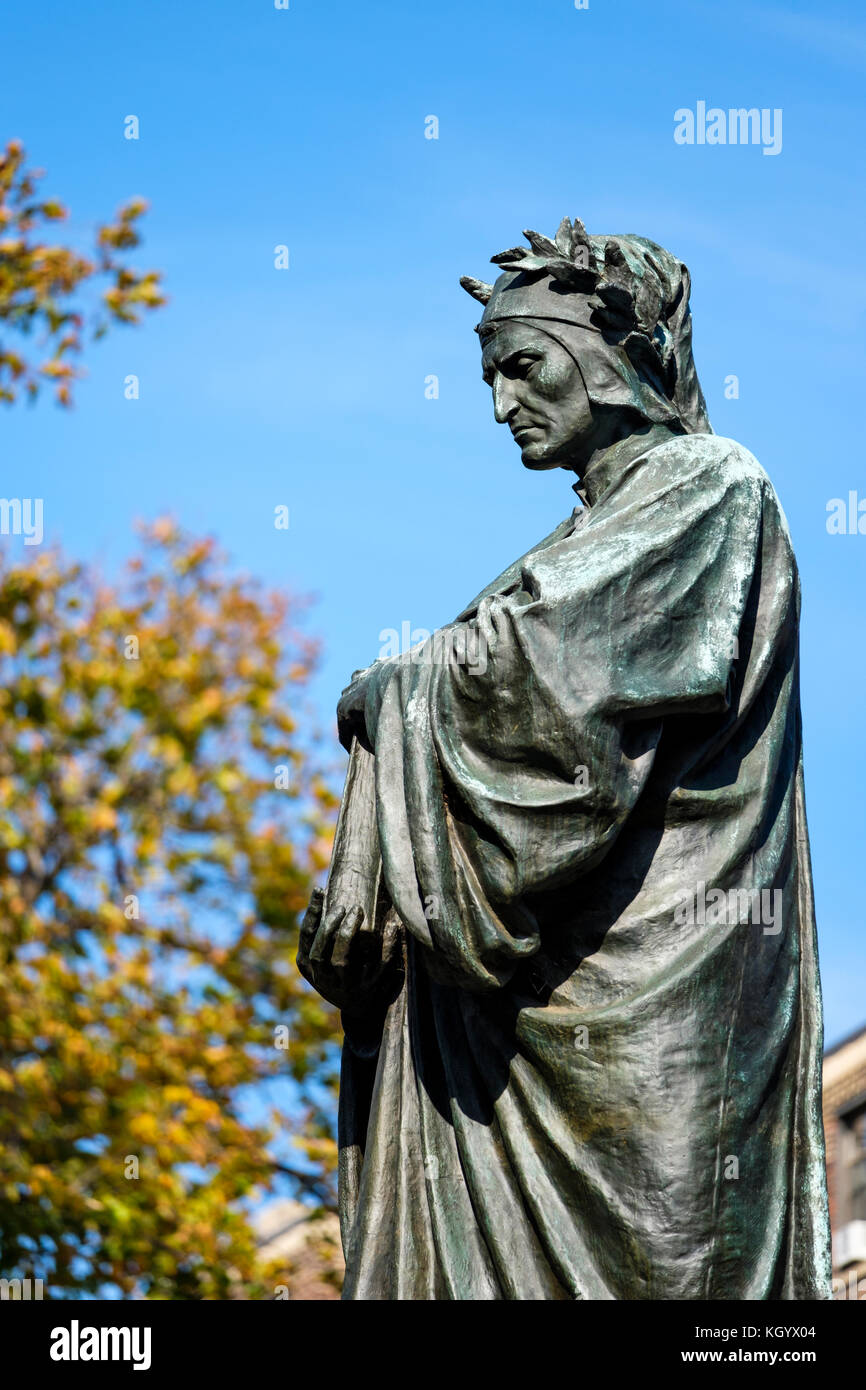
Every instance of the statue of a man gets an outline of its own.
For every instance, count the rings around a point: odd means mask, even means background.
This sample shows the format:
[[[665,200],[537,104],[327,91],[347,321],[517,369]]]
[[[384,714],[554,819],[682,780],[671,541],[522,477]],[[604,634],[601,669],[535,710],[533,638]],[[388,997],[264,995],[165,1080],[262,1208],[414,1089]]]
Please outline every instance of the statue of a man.
[[[326,895],[317,892],[303,925],[299,964],[306,978],[343,1010],[345,1036],[340,1108],[341,1202],[348,1299],[810,1300],[829,1297],[829,1242],[820,1097],[822,1022],[803,782],[798,677],[799,583],[786,521],[769,479],[745,448],[711,432],[692,356],[688,270],[664,249],[638,236],[591,236],[566,218],[553,241],[528,231],[529,245],[492,258],[502,271],[494,286],[461,282],[486,307],[478,329],[497,420],[509,426],[528,468],[573,470],[581,505],[424,644],[356,674],[337,711],[351,763]]]

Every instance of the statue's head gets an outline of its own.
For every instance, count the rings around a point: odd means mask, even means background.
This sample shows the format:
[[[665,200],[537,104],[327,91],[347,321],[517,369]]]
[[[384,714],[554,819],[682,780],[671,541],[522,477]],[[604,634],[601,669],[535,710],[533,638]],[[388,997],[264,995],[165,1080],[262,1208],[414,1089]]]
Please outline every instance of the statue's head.
[[[678,433],[711,430],[692,357],[688,270],[656,243],[634,236],[588,236],[581,222],[564,219],[553,241],[529,230],[525,234],[532,249],[517,247],[491,258],[503,271],[493,286],[464,276],[460,284],[486,307],[477,328],[481,341],[484,378],[492,386],[496,419],[510,426],[528,468],[579,467],[583,457],[607,435],[616,438],[659,423]]]

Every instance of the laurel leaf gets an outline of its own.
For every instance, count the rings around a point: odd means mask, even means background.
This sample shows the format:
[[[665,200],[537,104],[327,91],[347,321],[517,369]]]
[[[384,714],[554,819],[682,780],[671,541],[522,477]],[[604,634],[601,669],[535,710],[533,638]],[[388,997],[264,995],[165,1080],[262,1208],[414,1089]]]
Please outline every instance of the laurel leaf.
[[[493,292],[493,286],[486,282],[481,281],[472,277],[464,276],[460,278],[460,285],[475,299],[479,302],[485,305],[489,302]]]
[[[522,260],[530,255],[526,248],[518,246],[502,252],[491,257],[491,263],[501,265],[512,262]]]
[[[573,254],[573,243],[571,222],[568,217],[564,217],[561,222],[555,236],[555,243],[558,250],[565,258],[570,259]]]
[[[524,230],[524,235],[530,243],[533,251],[538,255],[544,258],[550,257],[557,258],[559,255],[559,248],[547,237],[532,230]]]

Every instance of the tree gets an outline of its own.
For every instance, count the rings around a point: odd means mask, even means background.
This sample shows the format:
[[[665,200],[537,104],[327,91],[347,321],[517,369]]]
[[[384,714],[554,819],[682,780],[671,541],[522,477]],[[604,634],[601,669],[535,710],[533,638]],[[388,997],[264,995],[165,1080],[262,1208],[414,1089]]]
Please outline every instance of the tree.
[[[36,365],[0,340],[0,400],[12,403],[23,393],[35,400],[41,383],[53,382],[57,403],[71,405],[71,384],[81,373],[72,359],[84,350],[86,294],[100,281],[105,285],[92,313],[91,331],[94,338],[102,337],[112,323],[138,323],[141,312],[165,304],[158,272],[135,272],[126,264],[122,254],[139,246],[138,221],[148,206],[142,198],[133,199],[119,210],[115,221],[97,228],[95,259],[42,239],[45,227],[67,217],[66,209],[56,200],[39,200],[36,186],[44,171],[25,169],[25,153],[20,141],[11,141],[0,155],[0,329],[7,340],[42,333],[44,357]]]
[[[53,552],[0,568],[0,1273],[45,1278],[50,1296],[113,1288],[152,1298],[272,1297],[274,1272],[260,1267],[246,1208],[267,1192],[286,1191],[332,1208],[338,1016],[299,977],[294,965],[298,923],[316,877],[328,862],[336,799],[315,769],[315,751],[299,730],[300,697],[315,660],[315,645],[300,632],[298,606],[228,572],[212,541],[187,537],[169,520],[144,532],[144,545],[119,583],[111,585]]]

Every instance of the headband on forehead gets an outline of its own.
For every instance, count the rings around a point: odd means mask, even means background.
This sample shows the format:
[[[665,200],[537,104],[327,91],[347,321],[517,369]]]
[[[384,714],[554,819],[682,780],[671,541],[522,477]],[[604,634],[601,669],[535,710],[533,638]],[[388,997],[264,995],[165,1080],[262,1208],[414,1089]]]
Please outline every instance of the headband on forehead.
[[[565,218],[553,241],[529,230],[525,233],[531,248],[517,247],[491,258],[503,271],[493,286],[464,276],[460,283],[486,309],[476,330],[484,339],[500,320],[519,319],[593,332],[592,345],[584,344],[579,363],[585,377],[609,383],[603,396],[589,396],[600,404],[628,404],[649,419],[675,423],[688,432],[711,432],[691,350],[690,280],[687,268],[661,246],[637,236],[589,237],[580,221]],[[592,357],[601,359],[593,368]],[[618,385],[610,378],[613,369]]]
[[[589,332],[600,334],[602,329],[590,322],[584,322],[576,316],[569,318],[530,312],[518,313],[510,312],[493,315],[489,318],[485,317],[475,326],[475,330],[482,339],[492,335],[498,327],[513,320],[523,320],[535,325],[559,325],[579,327]],[[541,331],[548,331],[551,336],[555,336],[551,329],[543,328]]]

